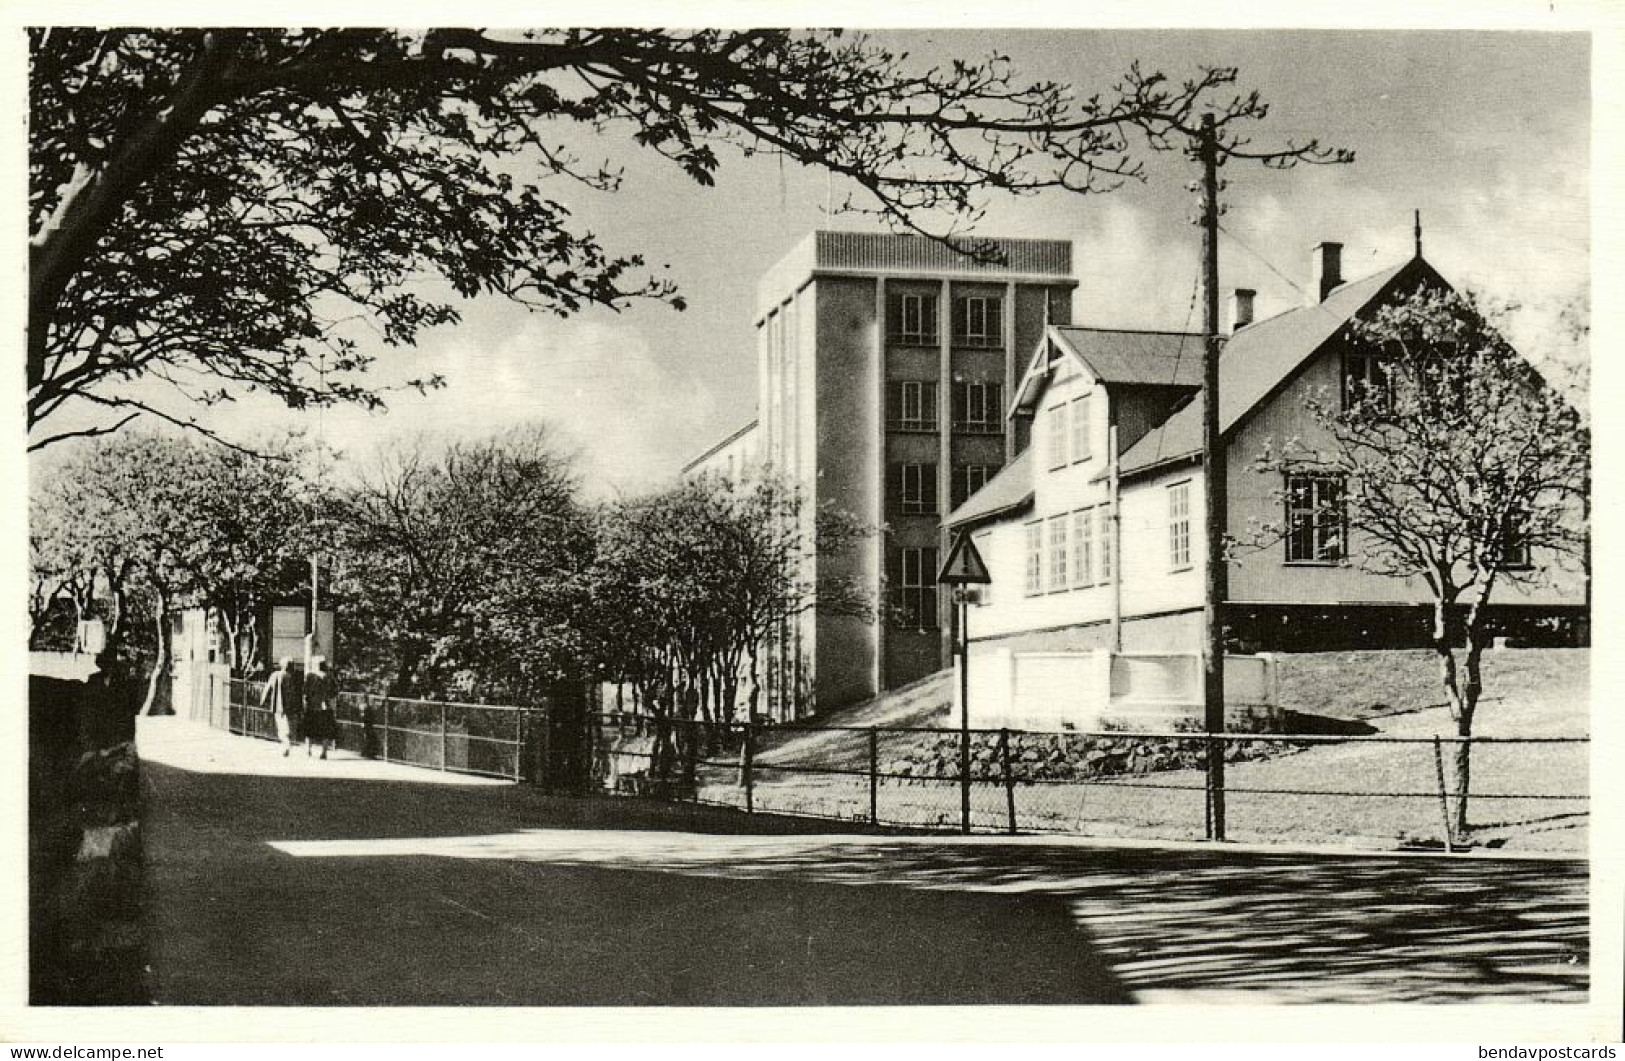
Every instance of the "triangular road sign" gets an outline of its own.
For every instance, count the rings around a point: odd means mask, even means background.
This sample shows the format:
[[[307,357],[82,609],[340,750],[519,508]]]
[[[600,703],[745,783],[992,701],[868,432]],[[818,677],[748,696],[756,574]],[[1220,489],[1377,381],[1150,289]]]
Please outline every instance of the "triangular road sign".
[[[971,584],[991,584],[991,578],[984,562],[967,531],[958,535],[937,578],[937,583],[958,585]]]

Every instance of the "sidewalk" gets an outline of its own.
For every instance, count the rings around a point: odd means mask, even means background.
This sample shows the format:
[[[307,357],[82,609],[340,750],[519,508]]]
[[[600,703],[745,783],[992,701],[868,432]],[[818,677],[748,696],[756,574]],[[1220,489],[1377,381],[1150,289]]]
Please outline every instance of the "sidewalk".
[[[1035,839],[807,835],[811,822],[775,835],[722,835],[776,824],[710,811],[682,823],[670,805],[596,799],[552,799],[531,788],[354,759],[283,759],[276,745],[216,733],[171,719],[142,719],[149,908],[156,998],[172,1004],[795,1004],[1191,1001],[1220,998],[1253,1002],[1583,1001],[1587,986],[1586,863],[1047,842]]]

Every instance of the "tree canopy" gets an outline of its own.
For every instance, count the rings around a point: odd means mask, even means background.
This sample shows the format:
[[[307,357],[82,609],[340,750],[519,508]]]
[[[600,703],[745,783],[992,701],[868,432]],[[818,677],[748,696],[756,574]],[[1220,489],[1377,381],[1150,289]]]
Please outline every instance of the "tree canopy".
[[[1469,736],[1482,691],[1481,655],[1492,632],[1489,608],[1500,585],[1548,586],[1562,577],[1587,578],[1590,434],[1578,410],[1509,344],[1479,301],[1444,287],[1424,286],[1351,323],[1348,356],[1369,359],[1370,368],[1338,394],[1310,393],[1305,403],[1316,430],[1261,456],[1259,470],[1334,480],[1339,487],[1314,499],[1294,496],[1291,507],[1305,520],[1314,505],[1337,508],[1321,524],[1344,526],[1348,538],[1336,550],[1352,563],[1375,574],[1415,580],[1426,587],[1434,602],[1433,640],[1445,693],[1460,736]],[[1469,746],[1457,748],[1457,830],[1466,830]],[[1455,646],[1465,643],[1459,667]]]
[[[458,300],[493,294],[559,315],[651,297],[682,307],[677,288],[634,253],[605,248],[574,219],[557,182],[614,191],[621,174],[567,152],[558,130],[579,125],[661,155],[695,183],[711,184],[726,151],[773,154],[840,175],[861,191],[848,206],[983,255],[989,246],[959,239],[988,192],[1103,191],[1143,174],[1136,141],[1156,151],[1186,146],[1201,111],[1216,113],[1222,155],[1280,165],[1352,157],[1312,142],[1263,151],[1249,145],[1246,128],[1267,110],[1256,94],[1227,94],[1237,71],[1206,68],[1182,83],[1132,66],[1107,94],[1079,97],[1065,84],[1019,82],[1004,57],[925,70],[863,35],[773,30],[564,29],[505,34],[469,31],[49,28],[30,30],[30,203],[28,419],[35,449],[70,435],[106,433],[144,412],[195,426],[193,404],[225,401],[246,389],[267,392],[293,407],[347,401],[374,407],[384,399],[363,377],[372,348],[361,335],[399,346],[459,317]],[[43,427],[60,409],[75,406],[101,415],[92,427]]]

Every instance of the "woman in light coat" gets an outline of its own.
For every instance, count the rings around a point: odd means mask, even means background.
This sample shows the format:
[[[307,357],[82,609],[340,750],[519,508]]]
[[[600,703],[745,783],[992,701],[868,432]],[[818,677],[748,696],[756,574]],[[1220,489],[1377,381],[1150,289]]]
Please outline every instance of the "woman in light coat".
[[[261,707],[272,711],[278,738],[284,745],[283,756],[289,755],[292,747],[301,740],[304,714],[303,682],[292,658],[286,657],[281,660],[280,667],[267,682],[261,698]]]

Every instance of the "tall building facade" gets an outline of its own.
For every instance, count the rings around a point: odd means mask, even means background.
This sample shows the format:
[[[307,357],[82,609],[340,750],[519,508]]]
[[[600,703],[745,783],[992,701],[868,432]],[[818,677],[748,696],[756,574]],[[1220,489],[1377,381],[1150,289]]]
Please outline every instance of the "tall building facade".
[[[769,671],[769,711],[780,718],[838,707],[911,682],[947,665],[952,604],[940,595],[934,579],[946,548],[944,518],[1026,447],[1024,422],[1005,416],[1016,383],[1049,324],[1070,324],[1074,288],[1070,241],[993,238],[1003,262],[984,265],[926,238],[906,235],[815,231],[767,273],[757,289],[758,413],[751,446],[755,462],[800,484],[809,522],[820,505],[838,509],[885,530],[857,548],[817,557],[815,577],[854,579],[887,605],[869,620],[810,612],[783,632]],[[713,464],[703,456],[690,470]]]

